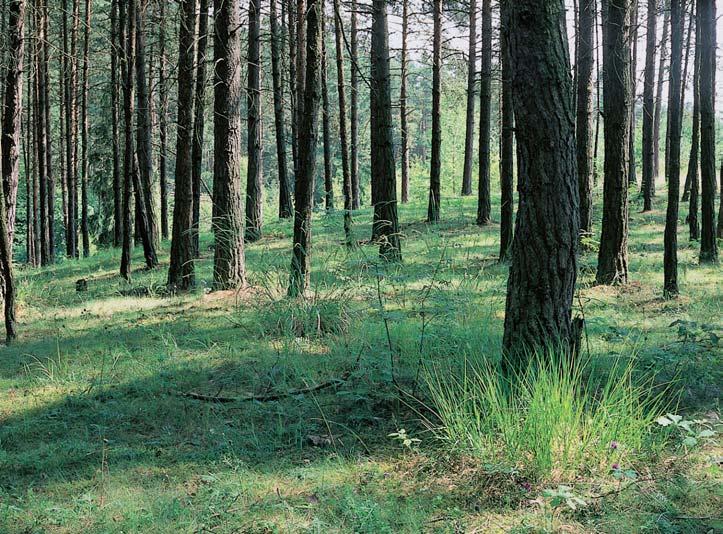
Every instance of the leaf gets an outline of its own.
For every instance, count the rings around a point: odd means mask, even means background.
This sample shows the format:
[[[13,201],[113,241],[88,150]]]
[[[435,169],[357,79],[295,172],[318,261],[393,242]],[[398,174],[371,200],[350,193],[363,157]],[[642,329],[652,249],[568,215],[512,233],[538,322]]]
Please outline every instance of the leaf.
[[[694,437],[690,436],[688,436],[682,442],[684,446],[689,447],[693,447],[697,445],[698,444],[698,440]]]
[[[662,416],[657,419],[656,418],[656,423],[661,426],[666,427],[672,424],[672,421],[666,417]]]
[[[668,413],[667,416],[673,423],[679,423],[683,418],[682,416]]]
[[[710,438],[714,436],[715,436],[716,432],[712,430],[707,429],[702,431],[698,433],[698,438]]]

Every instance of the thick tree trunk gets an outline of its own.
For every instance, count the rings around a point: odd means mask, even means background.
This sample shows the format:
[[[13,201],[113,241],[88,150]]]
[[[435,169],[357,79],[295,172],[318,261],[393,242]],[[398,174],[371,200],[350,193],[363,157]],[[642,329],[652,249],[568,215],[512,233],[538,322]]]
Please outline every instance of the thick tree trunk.
[[[283,38],[279,29],[277,6],[277,0],[270,0],[270,22],[272,74],[276,144],[276,148],[279,188],[279,218],[283,219],[291,217],[293,213],[293,208],[287,168],[286,141],[284,110],[284,98],[282,77],[281,73],[282,67],[281,53]]]
[[[200,4],[198,24],[198,38],[196,46],[196,72],[194,102],[194,114],[192,152],[193,226],[192,232],[193,250],[193,258],[198,258],[200,253],[199,246],[201,189],[205,119],[206,65],[207,61],[206,54],[208,35],[209,0],[200,0]]]
[[[466,119],[464,158],[463,171],[462,188],[461,192],[463,196],[468,196],[472,194],[472,177],[474,146],[474,134],[475,126],[474,122],[475,102],[475,91],[477,48],[476,30],[477,10],[477,4],[476,0],[470,0],[469,5],[469,22],[467,88]]]
[[[698,0],[697,10],[700,27],[700,38],[697,44],[700,48],[700,76],[699,80],[700,106],[700,135],[701,197],[701,238],[700,261],[712,263],[718,261],[718,252],[716,238],[716,221],[715,204],[716,188],[715,137],[715,83],[716,61],[716,15],[715,0]]]
[[[409,13],[409,0],[402,0],[402,41],[400,65],[401,74],[400,87],[400,134],[401,178],[401,199],[402,203],[407,203],[409,199],[409,135],[407,101],[408,55]]]
[[[653,147],[654,153],[653,157],[654,171],[654,178],[652,182],[652,195],[655,196],[655,182],[659,176],[660,127],[661,119],[664,84],[668,77],[666,73],[667,53],[668,39],[670,28],[670,0],[663,0],[663,5],[665,12],[663,22],[663,32],[660,44],[660,56],[657,80],[653,133]]]
[[[491,89],[492,79],[492,11],[491,0],[482,0],[482,36],[480,98],[479,162],[478,191],[478,202],[476,224],[485,226],[491,222],[491,201],[490,180],[491,158],[491,101],[492,93]]]
[[[505,368],[509,377],[517,369],[523,368],[530,349],[556,342],[573,347],[579,335],[571,316],[572,304],[577,272],[577,246],[579,230],[579,220],[573,103],[573,90],[567,40],[565,33],[565,6],[563,0],[540,2],[536,0],[517,0],[503,4],[503,11],[509,9],[509,34],[508,48],[513,69],[513,92],[517,141],[519,152],[519,190],[520,198],[508,285],[503,345],[507,356]]]
[[[215,237],[214,260],[214,289],[233,289],[245,284],[245,269],[243,227],[244,222],[240,163],[241,157],[241,116],[239,103],[241,96],[241,64],[240,13],[235,0],[214,0],[214,139],[213,228]]]
[[[396,182],[394,152],[389,56],[387,11],[386,0],[373,0],[372,7],[370,108],[371,112],[371,168],[372,180],[376,183],[374,205],[374,234],[378,240],[380,257],[388,261],[401,261],[401,245],[399,237]]]
[[[501,193],[500,234],[500,262],[508,260],[511,254],[511,249],[513,241],[514,196],[514,118],[512,88],[513,73],[509,53],[509,17],[504,15],[501,19],[500,36],[501,92],[500,121],[501,125],[500,136],[500,159],[499,166]]]
[[[603,79],[604,101],[604,147],[605,151],[602,226],[596,279],[599,284],[625,284],[628,280],[628,204],[627,200],[628,178],[629,121],[631,101],[630,39],[631,21],[631,0],[607,0],[603,6]]]
[[[175,189],[170,264],[168,276],[168,285],[174,289],[187,290],[195,286],[193,231],[192,148],[193,116],[193,76],[195,17],[195,0],[181,0],[181,9],[179,35],[178,78],[178,118],[175,175]]]
[[[87,258],[90,254],[90,238],[88,220],[88,182],[90,169],[89,158],[89,113],[88,109],[89,93],[89,54],[92,10],[92,0],[85,0],[85,14],[83,52],[82,75],[81,128],[81,159],[82,163],[81,186],[81,228],[83,256]]]
[[[117,247],[121,245],[123,232],[121,164],[120,158],[119,123],[119,96],[120,92],[119,67],[119,58],[121,46],[119,42],[118,7],[119,0],[112,0],[111,9],[111,112],[112,158],[112,173],[114,208],[114,222],[113,245]]]
[[[248,45],[247,86],[247,121],[248,133],[247,138],[248,144],[247,148],[248,160],[247,170],[246,221],[245,238],[246,242],[255,242],[261,238],[263,225],[263,184],[261,91],[260,78],[260,11],[259,0],[250,0],[249,5]]]
[[[307,28],[305,57],[306,56],[303,114],[299,123],[299,171],[297,175],[295,188],[296,198],[290,282],[288,292],[289,297],[302,296],[309,287],[310,277],[312,208],[315,170],[318,121],[318,110],[321,98],[320,90],[321,48],[321,23],[322,16],[320,0],[309,0],[306,21]]]
[[[168,211],[167,168],[167,131],[168,109],[167,67],[166,46],[165,19],[165,2],[161,1],[159,5],[159,89],[159,178],[161,218],[161,235],[164,240],[169,238]]]
[[[642,165],[642,193],[644,204],[643,211],[652,211],[652,199],[654,195],[655,171],[654,125],[655,119],[655,102],[654,98],[657,14],[658,0],[648,0],[646,47],[646,56],[644,74],[642,149],[643,160]]]
[[[440,213],[441,159],[441,131],[441,48],[442,16],[442,0],[433,0],[433,21],[434,25],[433,36],[433,70],[432,93],[432,130],[430,176],[429,196],[427,221],[431,223],[439,223]]]
[[[593,190],[593,183],[592,108],[592,89],[594,61],[594,33],[596,21],[596,0],[580,0],[577,47],[576,70],[577,95],[576,116],[576,138],[578,181],[580,200],[580,226],[581,236],[590,236],[592,232]]]
[[[671,12],[671,51],[668,95],[669,155],[666,167],[666,174],[668,186],[668,200],[664,238],[664,293],[666,297],[675,297],[679,292],[677,270],[677,240],[680,188],[680,144],[682,117],[681,98],[682,48],[683,42],[684,20],[683,0],[670,0]]]
[[[358,68],[359,64],[358,41],[358,18],[357,13],[358,7],[357,0],[351,0],[351,20],[350,43],[351,53],[350,61],[352,66],[351,71],[350,133],[350,173],[353,198],[352,205],[353,210],[359,209],[361,202],[360,195],[359,172],[359,144],[358,140],[359,124],[359,118],[358,114],[359,104],[359,75]]]

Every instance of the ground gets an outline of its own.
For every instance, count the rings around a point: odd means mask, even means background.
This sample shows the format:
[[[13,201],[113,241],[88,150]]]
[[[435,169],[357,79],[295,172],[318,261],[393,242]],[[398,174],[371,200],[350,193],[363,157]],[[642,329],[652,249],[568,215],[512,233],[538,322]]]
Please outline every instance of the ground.
[[[498,360],[508,266],[497,264],[499,226],[474,226],[475,199],[452,198],[444,202],[440,226],[424,225],[425,202],[421,197],[401,207],[404,263],[396,268],[377,264],[375,247],[344,249],[341,213],[315,214],[312,295],[305,304],[284,299],[290,261],[290,222],[268,222],[263,240],[247,248],[249,288],[236,292],[211,293],[212,236],[203,234],[196,292],[169,296],[164,289],[169,243],[163,243],[161,268],[144,272],[139,249],[131,285],[120,280],[118,251],[98,251],[89,259],[62,262],[50,268],[19,270],[19,340],[0,352],[0,532],[150,532],[722,532],[721,450],[713,438],[688,447],[673,438],[645,465],[634,465],[635,480],[610,475],[526,481],[511,469],[497,469],[440,442],[429,428],[437,423],[431,410],[413,397],[426,398],[422,375],[429,366],[470,357]],[[679,236],[681,298],[662,300],[663,209],[642,215],[636,202],[631,205],[630,284],[625,287],[594,287],[595,253],[584,253],[575,313],[586,317],[586,350],[593,359],[630,358],[640,376],[653,374],[656,387],[666,386],[666,410],[690,420],[704,418],[716,429],[721,380],[720,326],[723,279],[719,266],[698,266],[696,243],[689,243],[684,224]],[[585,506],[556,506],[550,492],[566,484]],[[281,398],[217,403],[190,399],[189,392],[218,398],[277,395]],[[361,242],[369,236],[369,208],[355,214],[355,233]],[[392,434],[402,431],[415,440],[408,446]],[[76,293],[76,279],[87,279],[88,291]]]

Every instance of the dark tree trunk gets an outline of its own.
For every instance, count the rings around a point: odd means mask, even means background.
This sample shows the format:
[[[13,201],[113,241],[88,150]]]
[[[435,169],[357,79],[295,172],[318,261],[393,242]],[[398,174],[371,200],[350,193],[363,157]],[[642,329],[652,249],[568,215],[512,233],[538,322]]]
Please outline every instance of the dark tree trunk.
[[[699,82],[700,104],[700,136],[701,196],[701,237],[700,262],[718,262],[718,254],[716,238],[716,218],[715,207],[716,185],[715,140],[715,83],[716,61],[716,17],[715,0],[698,0],[697,9],[697,18],[700,25],[700,38],[697,44],[700,48],[700,75]]]
[[[461,192],[463,196],[470,196],[472,193],[472,175],[474,148],[474,135],[475,89],[477,49],[476,29],[477,11],[477,5],[476,0],[470,0],[469,5],[469,15],[468,63],[467,84],[466,123],[464,157],[462,188]]]
[[[503,4],[503,11],[509,10],[509,35],[508,50],[513,68],[513,92],[517,142],[519,151],[519,204],[508,285],[503,345],[507,356],[506,369],[508,376],[515,369],[523,368],[530,348],[544,347],[546,343],[557,342],[572,347],[579,336],[571,316],[577,269],[576,255],[579,230],[579,220],[573,103],[573,89],[565,24],[565,6],[563,0],[540,2],[536,0],[516,0]]]
[[[347,127],[346,102],[346,93],[344,72],[343,25],[341,15],[340,0],[334,0],[335,41],[336,53],[337,87],[339,106],[339,130],[342,166],[344,209],[344,223],[345,239],[348,247],[352,244],[351,214],[353,202],[353,194],[349,164],[349,147]]]
[[[688,24],[686,42],[683,49],[684,51],[684,61],[681,94],[681,107],[683,115],[685,115],[685,96],[688,80],[688,71],[691,47],[691,35],[694,30],[695,22],[695,1],[690,1],[690,12],[688,15]],[[684,202],[689,200],[691,184],[686,173],[686,178],[683,189],[682,200]],[[695,50],[693,55],[695,56]]]
[[[32,117],[33,99],[34,63],[32,59],[32,49],[27,61],[28,66],[26,73],[27,86],[24,130],[25,134],[23,149],[24,167],[26,183],[26,248],[27,264],[34,267],[38,264],[37,250],[35,246],[35,229],[36,221],[34,205],[34,191],[36,168],[33,153],[34,140],[33,129],[31,126]],[[32,23],[31,17],[28,24]],[[32,30],[28,33],[32,34]]]
[[[326,43],[326,22],[322,19],[322,66],[321,73],[322,79],[321,83],[322,87],[322,128],[324,171],[324,205],[326,210],[330,211],[334,209],[334,194],[333,189],[332,166],[330,118],[328,82],[328,53]]]
[[[668,95],[669,155],[666,167],[666,172],[668,187],[668,200],[664,238],[664,293],[666,297],[675,297],[679,292],[677,270],[677,240],[680,188],[680,144],[682,117],[681,98],[682,51],[684,27],[684,12],[681,0],[671,0],[671,49],[669,83]]]
[[[161,214],[161,234],[163,239],[168,239],[169,235],[168,216],[167,164],[167,129],[168,107],[167,69],[166,46],[165,19],[165,2],[161,1],[159,5],[159,83],[158,91],[159,95],[159,179]]]
[[[38,171],[39,214],[40,258],[43,266],[53,263],[55,259],[54,226],[54,186],[52,174],[51,140],[49,134],[50,128],[49,123],[50,113],[49,90],[48,79],[49,47],[47,38],[48,18],[47,0],[35,0],[36,30],[36,63],[37,63],[35,116]]]
[[[684,192],[683,201],[689,201],[689,211],[687,219],[689,227],[689,234],[690,240],[700,240],[700,229],[698,216],[699,204],[699,175],[700,127],[700,95],[699,91],[700,69],[700,47],[696,46],[694,57],[693,76],[693,104],[691,146],[688,164],[686,180],[686,186],[690,190]],[[699,29],[699,25],[696,24],[696,43],[700,41]]]
[[[263,180],[261,108],[260,61],[260,15],[259,0],[249,0],[248,55],[247,74],[248,78],[247,91],[248,162],[247,170],[246,221],[245,238],[246,242],[255,242],[261,238],[263,225]]]
[[[134,0],[120,4],[120,21],[124,40],[124,60],[123,64],[124,78],[123,86],[124,130],[124,167],[123,190],[123,234],[120,273],[123,278],[130,282],[131,278],[131,269],[134,227],[132,218],[133,194],[133,175],[136,169],[133,130],[134,97],[133,82],[133,66],[135,50],[135,33],[133,29],[135,16],[134,11]]]
[[[290,282],[288,293],[290,297],[302,296],[309,287],[310,277],[312,208],[315,170],[318,121],[318,110],[321,98],[320,89],[321,52],[321,23],[322,16],[320,0],[309,0],[307,11],[305,79],[303,111],[299,125],[299,171],[297,175],[295,188],[296,198]]]
[[[432,94],[432,129],[431,152],[430,180],[427,221],[431,223],[439,223],[440,213],[441,158],[441,62],[442,0],[433,0],[433,20],[434,24],[433,39],[433,71]]]
[[[628,182],[628,155],[630,130],[629,125],[631,98],[630,84],[631,80],[630,60],[631,0],[607,0],[603,5],[603,79],[604,101],[604,147],[605,151],[602,226],[596,279],[598,284],[625,284],[628,280],[628,204],[627,200]]]
[[[69,258],[78,258],[78,247],[78,128],[78,60],[77,56],[79,24],[79,6],[80,0],[72,0],[70,39],[70,55],[67,59],[66,70],[66,85],[65,89],[66,101],[66,122],[65,155],[67,186],[67,215],[66,238],[66,253]]]
[[[114,222],[113,245],[117,247],[121,245],[123,232],[122,226],[123,222],[122,207],[122,189],[119,134],[119,96],[120,92],[119,67],[119,58],[121,46],[119,42],[118,7],[119,0],[112,0],[111,11],[111,110],[112,154],[112,174],[114,209]]]
[[[501,17],[500,38],[501,84],[501,103],[500,112],[501,116],[500,147],[500,160],[499,164],[501,195],[500,233],[500,262],[508,260],[510,256],[513,241],[514,193],[514,118],[512,88],[513,73],[509,53],[509,16]]]
[[[281,72],[282,66],[281,53],[283,38],[279,29],[277,6],[277,0],[270,0],[270,21],[272,76],[273,90],[277,162],[279,186],[279,218],[283,219],[291,217],[293,213],[293,208],[288,178],[284,110],[284,97]]]
[[[193,226],[192,232],[193,250],[193,258],[198,258],[200,253],[199,246],[201,189],[205,119],[206,65],[207,61],[206,54],[208,35],[209,0],[200,0],[200,6],[198,24],[198,38],[196,48],[196,72],[194,102],[194,114],[192,152]]]
[[[245,269],[243,227],[244,222],[240,163],[241,157],[241,116],[239,103],[241,96],[241,63],[240,14],[237,3],[233,0],[214,0],[214,141],[213,228],[215,236],[214,261],[214,288],[219,289],[232,289],[242,286],[245,281]]]
[[[400,90],[400,140],[401,144],[400,148],[401,164],[401,199],[402,203],[407,203],[409,199],[409,136],[407,102],[408,54],[409,12],[409,0],[402,0],[402,42],[400,66],[401,71]]]
[[[168,286],[180,290],[187,290],[195,286],[193,231],[192,148],[193,116],[193,78],[195,15],[195,0],[181,0],[181,9],[179,35],[178,78],[178,118],[175,175],[175,187],[170,264],[168,276]]]
[[[577,95],[576,116],[576,138],[578,181],[580,200],[580,226],[581,236],[590,236],[592,232],[593,190],[593,183],[592,108],[592,79],[594,64],[594,33],[596,21],[596,0],[580,0],[577,47],[576,70]]]
[[[652,199],[654,195],[655,172],[655,144],[654,140],[655,102],[654,98],[655,78],[656,36],[658,0],[648,0],[646,47],[646,56],[644,74],[643,105],[642,146],[643,161],[642,166],[642,193],[644,204],[643,211],[652,211]]]
[[[85,0],[85,16],[84,31],[82,77],[81,126],[81,147],[82,151],[81,158],[82,163],[81,186],[81,229],[83,253],[84,258],[90,256],[90,239],[88,221],[88,181],[90,169],[89,158],[89,113],[88,109],[89,91],[89,55],[91,24],[92,6],[92,0]]]
[[[491,136],[491,96],[492,68],[492,13],[491,0],[482,0],[482,35],[480,98],[479,164],[477,221],[477,225],[488,225],[491,221],[491,203],[490,176],[491,160],[490,156]]]
[[[632,11],[631,22],[632,27],[631,34],[631,60],[630,64],[631,78],[630,86],[631,94],[631,99],[629,125],[630,132],[628,139],[629,143],[628,150],[628,185],[632,186],[637,184],[637,177],[635,147],[636,115],[637,88],[638,26],[638,0],[633,0],[631,7]]]
[[[652,195],[655,196],[655,182],[659,176],[659,158],[660,136],[660,126],[662,109],[663,91],[664,83],[667,79],[666,72],[667,54],[668,38],[670,27],[670,0],[663,0],[665,12],[663,22],[663,33],[660,44],[660,56],[657,81],[653,133],[653,146],[654,154],[653,158],[654,170],[654,178],[652,182]]]
[[[287,0],[287,21],[289,56],[289,94],[290,112],[291,134],[292,159],[294,178],[298,172],[298,127],[296,79],[296,54],[297,50],[296,41],[296,11],[295,0]]]
[[[305,82],[305,63],[306,57],[305,46],[306,0],[296,0],[296,10],[295,25],[296,39],[293,44],[296,46],[295,55],[296,64],[295,69],[296,80],[295,78],[296,105],[295,109],[297,117],[297,136],[296,140],[298,152],[300,139],[303,134],[300,130],[303,113]],[[300,161],[302,155],[297,155]]]
[[[389,54],[387,13],[386,0],[373,0],[372,9],[370,106],[371,114],[371,173],[375,191],[374,208],[374,233],[380,245],[379,253],[381,258],[390,261],[401,261],[401,245],[399,237],[396,182],[394,153]]]
[[[351,55],[350,59],[352,67],[351,72],[350,132],[350,173],[353,198],[352,205],[353,210],[359,209],[361,202],[360,195],[359,172],[359,144],[358,140],[359,122],[358,112],[359,106],[359,79],[358,64],[359,66],[357,13],[358,7],[357,0],[351,0],[351,22],[350,41]]]

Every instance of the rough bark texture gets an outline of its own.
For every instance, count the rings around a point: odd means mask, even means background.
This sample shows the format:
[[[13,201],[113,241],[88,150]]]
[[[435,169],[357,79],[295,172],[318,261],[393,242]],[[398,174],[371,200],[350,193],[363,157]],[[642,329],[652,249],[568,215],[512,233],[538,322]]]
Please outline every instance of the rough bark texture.
[[[372,180],[376,182],[374,205],[374,232],[379,242],[380,257],[389,261],[401,261],[401,246],[399,236],[397,208],[397,199],[392,120],[387,11],[386,0],[374,0],[372,6],[371,61],[371,90],[370,94],[371,124],[371,166]]]
[[[629,144],[628,149],[628,182],[630,186],[637,184],[637,169],[635,153],[636,110],[637,96],[637,78],[638,36],[638,6],[639,0],[633,0],[631,6],[632,13],[631,18],[631,59],[630,64],[631,80],[630,84],[631,98],[629,125],[630,132],[628,139]]]
[[[254,242],[261,238],[263,223],[263,176],[262,143],[260,66],[260,17],[259,0],[250,0],[249,5],[247,84],[247,151],[248,159],[247,170],[246,215],[246,229],[245,238],[247,242]]]
[[[481,63],[480,99],[479,163],[478,190],[478,201],[476,221],[478,225],[485,225],[491,223],[491,193],[490,188],[491,148],[491,111],[492,59],[492,11],[491,0],[482,0],[482,32],[481,36],[482,42]]]
[[[683,201],[689,201],[689,210],[687,220],[689,227],[689,234],[690,240],[696,240],[700,239],[700,229],[698,216],[699,206],[699,183],[700,117],[699,83],[700,77],[700,47],[696,47],[693,71],[693,104],[691,145],[686,178],[686,184],[689,189],[687,195],[684,191]],[[700,37],[696,28],[696,43],[699,42]]]
[[[111,7],[111,115],[112,149],[112,172],[114,217],[113,236],[113,244],[116,248],[121,245],[123,232],[122,227],[123,222],[122,213],[122,190],[119,125],[119,99],[120,91],[119,60],[121,45],[119,41],[118,6],[119,0],[113,0]]]
[[[192,178],[193,79],[195,12],[195,0],[181,0],[180,14],[178,72],[178,117],[175,176],[175,187],[170,264],[168,276],[168,285],[174,289],[187,290],[195,285],[195,277],[193,257],[193,201]]]
[[[577,268],[577,248],[579,221],[572,83],[565,25],[565,1],[506,0],[502,10],[509,10],[509,38],[508,47],[513,71],[513,92],[517,140],[519,151],[519,190],[520,198],[508,285],[503,345],[507,355],[507,368],[519,368],[527,355],[526,350],[553,342],[574,345],[577,335],[571,315]]]
[[[470,0],[468,17],[469,17],[468,57],[467,88],[466,121],[464,158],[462,184],[462,196],[468,196],[472,194],[472,177],[474,146],[474,142],[475,122],[474,118],[475,106],[475,84],[477,72],[476,70],[477,48],[476,30],[477,12],[477,4],[476,0]]]
[[[161,235],[164,240],[169,238],[168,211],[167,168],[167,131],[168,109],[167,67],[166,48],[165,17],[165,2],[161,1],[159,5],[159,83],[158,89],[159,97],[159,175],[161,223]]]
[[[715,140],[715,82],[716,60],[716,17],[715,0],[698,0],[697,8],[700,27],[700,38],[698,44],[700,48],[700,76],[699,80],[700,106],[700,142],[701,190],[701,239],[700,262],[718,262],[718,254],[716,236],[716,218],[715,207],[716,185]]]
[[[81,125],[81,161],[82,165],[81,172],[81,228],[83,256],[87,258],[90,254],[90,242],[88,212],[88,182],[90,170],[89,145],[89,112],[88,108],[89,96],[89,56],[92,9],[92,0],[85,0],[84,34],[83,49],[82,78]]]
[[[682,117],[681,96],[682,52],[684,14],[681,0],[671,0],[671,47],[668,104],[668,121],[669,129],[668,160],[666,166],[666,176],[668,184],[668,199],[664,237],[664,294],[668,297],[676,296],[679,292],[677,272],[677,239],[680,189],[680,144]]]
[[[358,115],[359,103],[359,74],[357,68],[359,64],[358,43],[357,12],[357,0],[351,0],[351,29],[350,41],[351,55],[350,59],[352,64],[351,73],[350,133],[350,173],[353,198],[352,209],[359,209],[360,204],[359,169],[358,158],[359,160],[358,140],[359,120]]]
[[[501,17],[500,40],[501,80],[501,103],[500,112],[501,116],[500,147],[500,160],[499,164],[501,196],[500,231],[500,262],[508,260],[511,254],[511,249],[513,241],[514,197],[514,118],[512,88],[512,80],[513,76],[508,44],[509,36],[509,18],[506,11],[502,11],[505,17]]]
[[[658,0],[648,0],[646,47],[646,56],[644,74],[643,105],[642,146],[642,154],[643,158],[642,165],[642,192],[644,204],[643,211],[650,211],[652,207],[652,199],[654,195],[655,169],[654,129],[655,115],[655,102],[654,98],[655,78],[657,11]]]
[[[628,178],[629,123],[631,100],[630,86],[631,82],[630,59],[631,0],[608,0],[603,6],[603,79],[604,101],[604,148],[605,152],[603,198],[603,217],[596,279],[599,284],[625,284],[628,280],[628,204],[627,200]]]
[[[131,26],[131,22],[134,17],[132,8],[133,2],[122,2],[120,6],[120,24],[124,49],[123,58],[123,99],[124,121],[124,159],[123,182],[123,225],[122,248],[120,273],[127,281],[131,281],[131,269],[133,238],[133,219],[132,221],[134,160],[133,121],[133,49],[135,40]]]
[[[594,32],[596,21],[596,0],[580,0],[576,62],[577,103],[576,108],[576,143],[577,155],[578,183],[580,198],[580,226],[581,236],[590,236],[592,232],[593,192],[593,182],[592,107],[592,89],[594,61]]]
[[[332,173],[331,137],[330,114],[328,82],[328,52],[326,44],[326,22],[324,18],[322,21],[322,66],[321,73],[322,79],[321,83],[322,89],[322,123],[323,155],[324,163],[323,167],[324,177],[323,183],[324,189],[324,205],[326,210],[330,211],[334,209],[334,197]]]
[[[440,217],[441,159],[441,62],[442,0],[433,0],[433,17],[434,21],[433,40],[433,54],[432,109],[432,132],[429,194],[427,220],[431,223],[437,223]]]
[[[274,113],[275,134],[279,189],[279,218],[284,219],[292,216],[293,210],[288,174],[286,147],[286,138],[284,112],[284,97],[281,72],[282,68],[281,51],[283,40],[279,27],[277,8],[277,0],[270,0],[270,21],[271,55]]]
[[[201,188],[205,120],[206,86],[206,65],[207,61],[206,52],[208,36],[209,0],[200,0],[198,26],[198,35],[196,47],[196,72],[194,98],[194,112],[192,158],[193,224],[192,236],[193,240],[193,256],[198,259],[200,253],[199,248]]]
[[[407,203],[409,199],[409,135],[407,101],[408,54],[409,14],[409,0],[403,0],[402,5],[402,38],[400,74],[400,134],[401,182],[401,199],[402,203]]]
[[[303,113],[299,125],[300,136],[299,141],[299,171],[296,177],[295,191],[296,195],[291,272],[288,293],[290,297],[302,296],[308,288],[310,280],[311,238],[312,209],[315,171],[318,121],[318,110],[321,98],[320,78],[321,62],[321,11],[320,0],[309,0],[307,12],[306,59]]]
[[[215,237],[214,260],[214,288],[219,289],[237,288],[245,283],[245,269],[243,227],[244,222],[240,163],[241,157],[241,118],[239,102],[241,95],[241,28],[240,13],[235,0],[214,0],[214,74],[214,139],[213,228]]]

